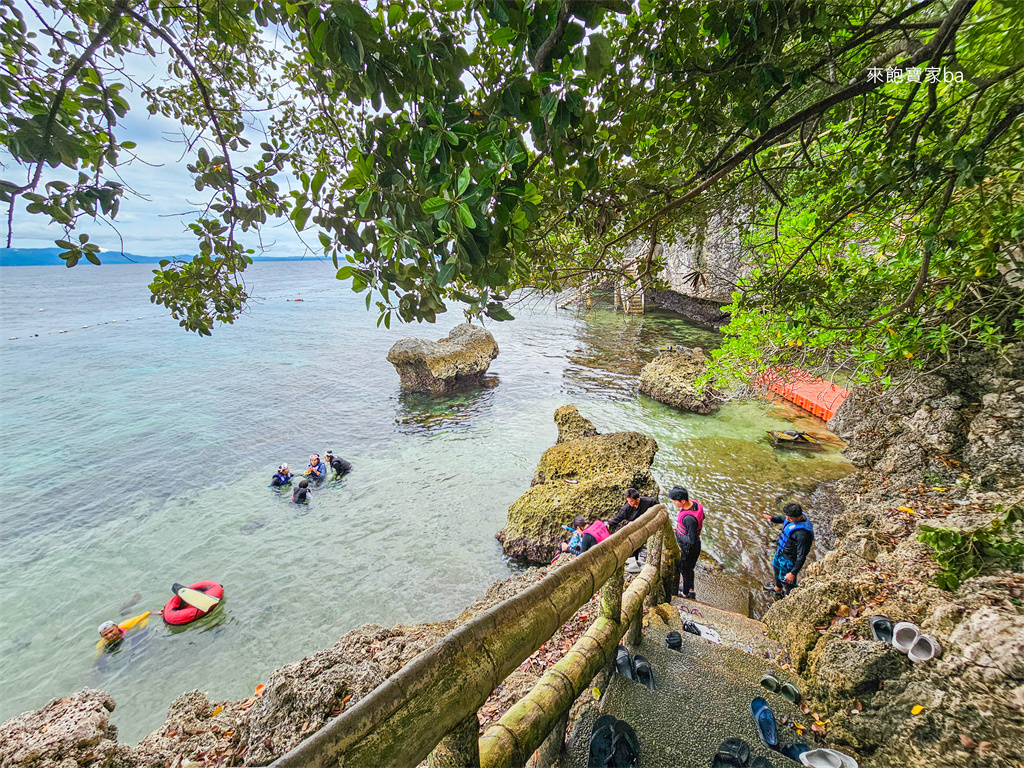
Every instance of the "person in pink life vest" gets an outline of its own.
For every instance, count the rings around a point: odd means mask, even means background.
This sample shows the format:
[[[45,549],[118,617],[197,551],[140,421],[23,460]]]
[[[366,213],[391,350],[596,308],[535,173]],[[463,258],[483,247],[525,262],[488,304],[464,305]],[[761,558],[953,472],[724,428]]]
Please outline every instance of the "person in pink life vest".
[[[562,552],[570,552],[574,554],[581,554],[596,544],[608,538],[610,533],[605,523],[601,519],[596,519],[588,525],[586,518],[578,514],[573,521],[573,527],[575,531],[569,542],[563,542],[560,548]]]
[[[705,517],[704,508],[699,502],[691,501],[687,489],[676,485],[668,492],[669,499],[678,511],[675,534],[682,553],[678,568],[681,580],[680,596],[690,599],[695,599],[694,582],[694,570],[701,551],[701,541],[700,537]]]

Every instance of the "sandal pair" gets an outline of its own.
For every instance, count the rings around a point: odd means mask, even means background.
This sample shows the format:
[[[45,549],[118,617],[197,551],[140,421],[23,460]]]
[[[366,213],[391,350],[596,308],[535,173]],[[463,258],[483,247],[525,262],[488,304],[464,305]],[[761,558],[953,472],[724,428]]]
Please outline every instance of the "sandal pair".
[[[603,715],[594,722],[590,739],[590,750],[588,760],[588,768],[637,768],[640,764],[640,745],[635,732],[629,724],[610,715]]]
[[[771,692],[778,693],[789,701],[794,704],[799,704],[802,697],[798,687],[789,682],[783,683],[777,678],[770,673],[766,673],[760,680],[760,685]]]

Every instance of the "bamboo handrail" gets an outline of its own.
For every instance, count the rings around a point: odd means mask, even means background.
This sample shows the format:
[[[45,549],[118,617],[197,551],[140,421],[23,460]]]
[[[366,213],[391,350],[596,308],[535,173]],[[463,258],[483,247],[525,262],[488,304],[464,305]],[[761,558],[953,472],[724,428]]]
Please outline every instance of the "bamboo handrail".
[[[620,620],[599,619],[559,663],[576,670],[563,681],[556,699],[558,712],[522,717],[517,720],[530,734],[515,745],[515,754],[547,734],[564,711],[561,703],[582,683],[584,687],[608,659],[606,649],[613,639],[616,645],[629,622],[642,608],[644,597],[668,578],[668,567],[674,571],[679,554],[666,508],[659,504],[602,543],[546,576],[538,583],[473,618],[421,654],[337,718],[271,764],[275,768],[325,768],[329,766],[417,766],[444,737],[483,705],[494,689],[575,614],[603,584],[623,568],[626,559],[650,537],[660,538],[660,558],[651,559],[622,596]],[[486,740],[491,728],[480,743],[482,765],[504,764],[509,751]],[[544,677],[521,703],[525,709],[537,703],[531,698],[541,685],[557,685]],[[520,727],[504,726],[511,735]]]

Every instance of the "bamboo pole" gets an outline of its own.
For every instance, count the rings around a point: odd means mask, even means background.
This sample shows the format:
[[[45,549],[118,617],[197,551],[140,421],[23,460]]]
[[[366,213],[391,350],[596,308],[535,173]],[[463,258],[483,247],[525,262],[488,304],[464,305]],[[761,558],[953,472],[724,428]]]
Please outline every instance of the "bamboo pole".
[[[480,708],[497,685],[556,632],[605,582],[621,571],[628,556],[668,521],[664,506],[658,505],[605,541],[550,574],[536,584],[465,623],[417,657],[345,712],[272,764],[276,768],[325,768],[343,763],[348,768],[387,765],[397,768],[417,766],[449,732]],[[635,577],[622,601],[631,616],[639,607],[634,589],[644,578],[644,572]],[[578,667],[593,656],[593,647],[585,659],[571,653],[562,660]],[[614,627],[616,645],[621,634],[621,623],[604,619],[605,627]],[[539,745],[556,721],[551,720],[531,751]],[[595,655],[598,670],[608,655],[602,652]],[[650,578],[644,583],[649,590]]]
[[[622,596],[624,585],[624,571],[617,569],[613,575],[605,584],[601,591],[601,596],[602,614],[610,620],[617,621],[621,613]]]
[[[479,745],[479,720],[475,711],[438,743],[428,757],[428,768],[479,768],[480,764]]]

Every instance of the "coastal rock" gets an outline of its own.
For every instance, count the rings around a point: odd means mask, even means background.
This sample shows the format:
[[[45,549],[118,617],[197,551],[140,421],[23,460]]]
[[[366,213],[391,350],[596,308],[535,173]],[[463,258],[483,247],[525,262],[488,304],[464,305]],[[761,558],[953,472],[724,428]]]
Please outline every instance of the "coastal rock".
[[[115,707],[114,700],[104,692],[86,689],[72,695],[54,700],[44,708],[11,719],[0,725],[0,765],[4,768],[72,768],[79,765],[107,766],[112,764],[122,747],[116,743],[116,727],[110,724],[110,714]]]
[[[499,353],[498,345],[490,333],[481,327],[463,323],[452,329],[447,338],[435,342],[413,337],[401,339],[392,346],[386,359],[394,365],[401,379],[403,387],[409,390],[441,394],[463,386],[479,383],[492,361]]]
[[[724,399],[722,394],[710,383],[698,388],[696,382],[705,372],[707,362],[702,348],[696,347],[688,351],[675,351],[662,353],[642,369],[639,382],[639,390],[662,403],[684,410],[705,414],[717,411]]]
[[[869,641],[831,643],[818,659],[812,671],[820,697],[834,705],[860,700],[866,700],[879,691],[884,681],[900,677],[910,667],[907,658],[892,646],[881,642]]]
[[[510,506],[506,525],[497,536],[507,556],[545,564],[554,556],[565,532],[561,526],[570,524],[574,516],[581,514],[591,519],[597,518],[608,519],[622,506],[625,489],[635,487],[644,495],[657,495],[659,489],[649,470],[659,446],[653,439],[636,432],[626,432],[570,438],[575,434],[592,432],[593,424],[579,416],[574,406],[570,412],[561,407],[556,413],[556,421],[560,420],[560,441],[542,454],[530,488]]]
[[[559,431],[556,445],[580,438],[595,436],[599,434],[595,426],[591,421],[580,415],[575,405],[565,405],[555,410],[554,419]]]

